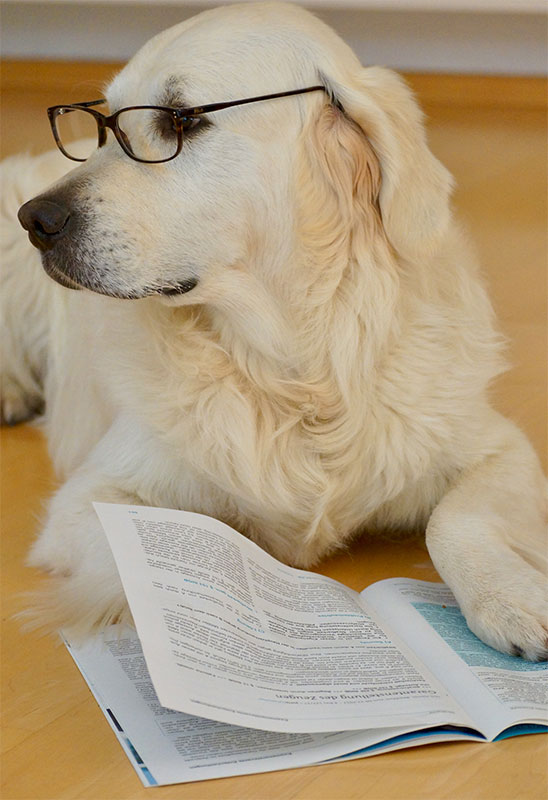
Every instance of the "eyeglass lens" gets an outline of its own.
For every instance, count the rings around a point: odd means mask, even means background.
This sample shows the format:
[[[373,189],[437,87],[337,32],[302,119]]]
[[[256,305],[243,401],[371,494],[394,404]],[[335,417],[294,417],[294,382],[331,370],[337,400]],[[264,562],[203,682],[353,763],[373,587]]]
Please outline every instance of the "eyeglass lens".
[[[178,153],[178,136],[173,116],[170,112],[161,110],[140,108],[121,111],[116,120],[119,132],[127,150],[137,158],[147,161],[158,161],[169,160]],[[55,121],[57,134],[63,148],[70,157],[80,160],[85,160],[94,152],[98,143],[97,122],[92,113],[83,109],[64,107],[58,112]]]
[[[126,147],[138,158],[147,161],[162,161],[170,159],[175,156],[178,150],[178,136],[173,115],[169,112],[156,109],[147,109],[141,108],[122,111],[117,118],[118,127],[123,136]]]
[[[55,122],[58,137],[66,153],[71,157],[80,160],[86,160],[97,147],[98,139],[97,123],[93,115],[83,110],[68,108],[62,108],[57,114]]]

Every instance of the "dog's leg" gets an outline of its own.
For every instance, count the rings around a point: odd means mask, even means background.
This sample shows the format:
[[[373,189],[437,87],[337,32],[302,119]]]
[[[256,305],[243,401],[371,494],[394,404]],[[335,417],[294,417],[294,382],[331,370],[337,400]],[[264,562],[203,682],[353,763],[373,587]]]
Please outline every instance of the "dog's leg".
[[[34,601],[29,616],[48,629],[60,627],[70,630],[72,635],[83,636],[112,622],[131,619],[125,596],[108,542],[92,505],[94,501],[120,503],[176,506],[181,502],[189,502],[192,480],[173,456],[171,449],[139,420],[121,415],[114,423],[86,459],[52,498],[46,523],[30,552],[28,564],[50,573],[53,582]]]
[[[1,369],[1,395],[0,410],[2,423],[15,424],[42,412],[44,401],[43,389],[47,357],[48,319],[48,283],[53,284],[43,271],[38,253],[28,241],[25,233],[18,224],[16,218],[7,218],[2,213],[2,262],[0,274],[0,317]]]
[[[491,447],[484,455],[463,472],[432,514],[426,535],[428,549],[438,572],[451,588],[472,631],[485,642],[497,649],[532,660],[546,660],[548,656],[548,587],[545,572],[547,545],[546,484],[535,454],[528,441],[514,425],[493,412],[489,427]]]
[[[0,267],[0,313],[1,379],[0,412],[2,423],[14,424],[44,411],[44,383],[48,359],[48,342],[51,315],[55,314],[56,301],[64,290],[47,277],[42,268],[39,253],[29,242],[27,234],[16,219],[19,206],[68,169],[69,165],[56,153],[47,153],[39,157],[19,156],[8,158],[1,164],[0,173],[2,188],[0,215],[1,260]]]
[[[107,502],[139,504],[141,499],[125,490],[108,484],[102,476],[84,467],[76,472],[57,493],[51,503],[46,524],[30,552],[27,563],[49,573],[52,579],[32,600],[33,607],[27,615],[38,625],[49,629],[63,628],[75,637],[83,637],[114,622],[130,622],[131,618],[117,569],[109,546],[92,504],[95,500]]]
[[[75,639],[80,639],[115,622],[126,623],[132,620],[116,566],[107,540],[93,507],[93,501],[139,504],[143,501],[127,487],[127,479],[122,486],[107,464],[102,466],[101,449],[108,449],[109,437],[108,433],[80,468],[76,470],[51,500],[45,525],[30,552],[27,564],[49,573],[51,579],[32,598],[28,616],[32,623],[49,630],[63,628]]]
[[[143,468],[143,454],[149,446],[152,460],[154,452],[147,437],[134,421],[119,417],[81,465],[52,498],[45,525],[30,552],[27,563],[50,574],[53,580],[34,600],[32,610],[28,613],[39,624],[51,628],[61,627],[70,630],[72,635],[83,636],[114,621],[128,620],[130,617],[124,593],[109,545],[93,506],[93,501],[136,504],[142,504],[139,487],[146,491],[146,464]]]

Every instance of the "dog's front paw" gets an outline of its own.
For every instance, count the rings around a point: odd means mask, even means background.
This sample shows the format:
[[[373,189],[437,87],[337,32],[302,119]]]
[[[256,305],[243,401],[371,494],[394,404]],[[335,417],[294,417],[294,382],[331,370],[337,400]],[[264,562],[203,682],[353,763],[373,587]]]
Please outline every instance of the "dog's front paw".
[[[44,410],[44,403],[42,395],[34,389],[25,388],[14,378],[8,375],[3,375],[1,379],[0,396],[0,419],[2,425],[13,425],[33,418],[38,415],[42,414]]]
[[[69,576],[79,565],[85,557],[85,550],[82,554],[79,545],[78,530],[72,530],[67,520],[61,515],[51,515],[49,519],[28,553],[26,561],[27,566],[36,568],[52,576]]]
[[[509,579],[507,585],[479,593],[473,604],[462,608],[470,629],[487,644],[501,651],[532,661],[548,661],[548,588],[546,576],[525,564],[523,571]]]
[[[97,518],[92,509],[59,508],[60,503],[54,501],[50,518],[33,546],[27,559],[27,564],[48,573],[50,578],[31,600],[31,607],[25,616],[36,626],[49,629],[63,628],[78,639],[83,639],[111,624],[118,623],[131,623],[131,616],[115,563]]]
[[[47,633],[62,630],[75,642],[82,642],[114,624],[134,627],[132,616],[121,584],[117,575],[105,573],[101,574],[81,572],[64,577],[57,575],[44,582],[39,590],[25,594],[26,608],[19,615],[26,629],[40,629]]]
[[[57,493],[51,502],[47,520],[28,557],[27,564],[47,572],[50,578],[32,602],[28,617],[41,627],[51,629],[64,628],[73,636],[84,638],[113,623],[131,624],[131,616],[113,556],[92,503],[95,498],[110,502],[135,502],[138,498],[112,485],[106,485],[102,476],[82,466]]]

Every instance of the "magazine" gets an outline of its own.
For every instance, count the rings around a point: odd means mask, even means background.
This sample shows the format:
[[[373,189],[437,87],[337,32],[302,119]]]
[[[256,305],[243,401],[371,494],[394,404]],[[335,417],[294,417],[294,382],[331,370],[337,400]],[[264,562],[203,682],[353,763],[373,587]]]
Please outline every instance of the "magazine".
[[[97,640],[69,648],[145,785],[157,785],[288,768],[363,756],[435,741],[460,740],[490,741],[507,736],[548,730],[548,667],[494,651],[470,632],[449,589],[445,585],[401,578],[380,581],[358,593],[325,576],[288,567],[221,522],[199,514],[173,510],[97,503],[96,509],[112,549],[135,622],[136,632],[113,628]]]

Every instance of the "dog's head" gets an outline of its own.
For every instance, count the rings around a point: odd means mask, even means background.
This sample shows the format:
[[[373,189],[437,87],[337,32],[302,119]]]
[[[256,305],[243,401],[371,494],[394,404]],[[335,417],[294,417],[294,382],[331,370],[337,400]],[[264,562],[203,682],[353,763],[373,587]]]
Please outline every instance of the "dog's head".
[[[450,176],[427,149],[420,113],[406,85],[394,74],[381,68],[362,68],[351,50],[325,25],[303,9],[282,3],[233,5],[204,13],[155,37],[144,46],[107,88],[109,115],[126,106],[147,105],[187,108],[322,85],[324,90],[236,106],[197,116],[187,128],[180,154],[165,163],[142,163],[128,157],[110,130],[103,145],[53,187],[21,208],[20,218],[34,244],[41,249],[45,269],[55,280],[71,288],[85,288],[114,297],[139,298],[157,293],[177,303],[227,302],[238,305],[238,293],[252,280],[256,297],[292,277],[279,271],[298,268],[295,258],[304,246],[300,221],[319,211],[323,240],[343,242],[336,230],[350,230],[371,214],[396,255],[413,260],[433,249],[448,225]],[[159,136],[150,126],[144,130],[128,130],[128,137]]]

